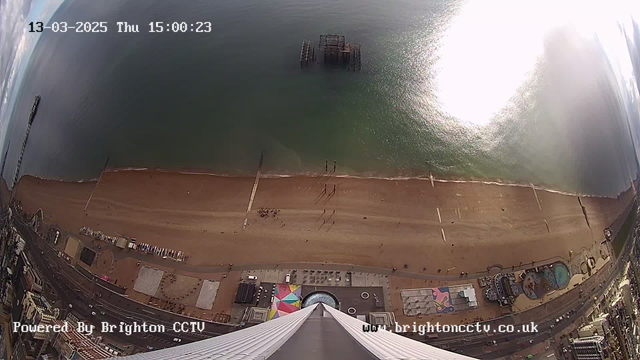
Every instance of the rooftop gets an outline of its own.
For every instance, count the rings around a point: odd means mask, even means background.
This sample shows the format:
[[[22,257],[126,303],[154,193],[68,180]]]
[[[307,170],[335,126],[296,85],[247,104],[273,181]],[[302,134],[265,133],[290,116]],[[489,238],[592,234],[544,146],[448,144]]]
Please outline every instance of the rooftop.
[[[86,359],[101,359],[113,357],[114,355],[103,348],[85,335],[78,332],[74,327],[70,327],[68,332],[59,332],[59,340],[70,345],[81,355]],[[60,320],[56,320],[51,324],[63,326],[64,322]]]
[[[592,336],[575,339],[572,339],[572,343],[579,344],[581,344],[593,342],[602,342],[604,339],[604,337],[599,335],[594,335],[596,336]]]

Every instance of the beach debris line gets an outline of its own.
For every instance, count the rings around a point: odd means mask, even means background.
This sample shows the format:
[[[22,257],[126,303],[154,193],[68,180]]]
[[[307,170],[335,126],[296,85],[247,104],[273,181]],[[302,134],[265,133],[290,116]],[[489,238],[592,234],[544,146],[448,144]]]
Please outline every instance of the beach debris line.
[[[122,237],[106,235],[101,231],[95,231],[87,227],[81,227],[79,231],[82,234],[90,237],[96,240],[103,241],[117,246],[118,242],[122,243],[122,240],[127,240]]]
[[[184,252],[175,250],[151,245],[147,243],[142,242],[137,246],[137,250],[143,253],[158,256],[164,259],[170,259],[179,262],[186,262],[190,256],[184,254]]]
[[[102,231],[96,231],[86,227],[81,227],[79,232],[96,240],[103,241],[123,249],[127,248],[129,250],[133,249],[145,254],[149,254],[161,257],[164,259],[169,259],[180,262],[186,262],[188,258],[183,252],[167,248],[163,248],[158,246],[154,246],[143,242],[139,242],[135,239],[122,236],[112,236],[104,234]]]

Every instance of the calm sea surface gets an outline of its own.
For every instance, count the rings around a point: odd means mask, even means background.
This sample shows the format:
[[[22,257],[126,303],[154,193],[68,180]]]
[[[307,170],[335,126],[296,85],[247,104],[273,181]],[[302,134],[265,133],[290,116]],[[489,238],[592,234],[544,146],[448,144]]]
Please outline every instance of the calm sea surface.
[[[638,92],[640,30],[623,8],[604,15],[596,9],[556,9],[553,4],[514,5],[510,2],[400,1],[373,0],[171,1],[140,0],[97,2],[66,0],[50,21],[107,21],[110,30],[103,34],[44,32],[34,50],[6,135],[11,142],[4,177],[12,179],[34,95],[43,96],[24,157],[22,173],[71,180],[96,178],[108,156],[112,167],[149,167],[201,169],[227,173],[255,173],[261,150],[265,151],[264,171],[281,174],[322,171],[325,159],[338,160],[338,173],[378,176],[438,176],[517,181],[588,194],[613,195],[626,188],[638,170],[635,144],[640,135]],[[317,42],[320,34],[337,33],[362,46],[362,71],[355,73],[319,65],[301,71],[297,63],[302,39]],[[212,23],[212,33],[148,33],[151,21],[195,23],[199,20]],[[140,33],[117,33],[116,20],[139,24]]]

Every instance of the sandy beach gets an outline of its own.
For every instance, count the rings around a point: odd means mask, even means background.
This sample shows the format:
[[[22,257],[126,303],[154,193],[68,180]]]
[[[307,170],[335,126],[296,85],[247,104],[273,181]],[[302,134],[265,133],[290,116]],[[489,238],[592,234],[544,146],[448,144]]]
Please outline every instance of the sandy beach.
[[[246,213],[255,177],[234,177],[145,170],[105,172],[86,212],[82,211],[96,182],[74,183],[23,177],[17,189],[17,196],[26,211],[32,213],[42,208],[47,222],[76,234],[82,225],[111,235],[122,234],[155,245],[184,251],[190,256],[189,264],[195,266],[213,266],[230,263],[237,264],[300,262],[341,263],[402,269],[411,272],[437,273],[455,267],[454,271],[480,272],[497,263],[505,267],[557,257],[568,257],[570,251],[578,252],[603,240],[603,229],[611,224],[633,198],[631,188],[616,198],[582,197],[590,227],[588,226],[577,196],[551,192],[530,187],[474,183],[443,182],[413,179],[397,180],[333,177],[288,177],[260,179],[251,212]],[[257,213],[260,208],[279,209],[278,214],[262,217]],[[248,220],[247,229],[242,228],[246,216]]]

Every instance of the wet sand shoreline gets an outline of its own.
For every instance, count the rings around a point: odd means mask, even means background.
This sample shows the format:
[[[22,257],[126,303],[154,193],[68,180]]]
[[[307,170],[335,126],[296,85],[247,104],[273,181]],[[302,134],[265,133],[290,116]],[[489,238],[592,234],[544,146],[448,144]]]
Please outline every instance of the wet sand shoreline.
[[[468,178],[457,176],[452,176],[448,177],[441,175],[433,176],[432,174],[420,176],[414,175],[410,176],[404,175],[364,175],[337,173],[330,170],[326,172],[278,173],[263,170],[260,178],[313,178],[329,174],[335,178],[370,180],[404,181],[409,180],[424,181],[436,183],[463,183],[489,185],[516,187],[535,188],[537,190],[566,195],[574,196],[600,198],[614,198],[613,196],[579,193],[567,190],[561,190],[543,185],[526,182],[511,181],[500,179],[490,179]],[[180,169],[164,168],[142,167],[123,167],[119,168],[108,168],[104,173],[133,172],[138,171],[173,174],[235,178],[254,177],[256,173],[217,172],[200,168],[190,168]],[[87,179],[73,180],[69,180],[29,175],[24,175],[40,180],[57,181],[71,183],[86,183],[97,182],[99,177]]]
[[[56,224],[67,232],[76,233],[83,225],[110,234],[120,233],[156,245],[184,251],[191,256],[189,266],[214,266],[231,263],[238,264],[293,262],[325,262],[394,268],[411,272],[437,274],[451,268],[455,271],[481,272],[489,266],[499,264],[505,267],[558,256],[567,257],[570,251],[577,252],[603,240],[603,229],[612,223],[632,198],[631,189],[616,198],[582,197],[591,228],[587,224],[577,196],[535,189],[521,185],[509,186],[478,182],[434,181],[427,179],[384,179],[331,176],[319,180],[313,177],[295,176],[281,177],[261,176],[247,230],[242,229],[254,176],[226,176],[151,170],[118,170],[105,173],[86,213],[82,211],[96,182],[65,182],[24,176],[17,189],[17,196],[28,213],[43,209],[46,222]],[[256,211],[261,208],[280,209],[277,216],[261,217]]]

